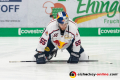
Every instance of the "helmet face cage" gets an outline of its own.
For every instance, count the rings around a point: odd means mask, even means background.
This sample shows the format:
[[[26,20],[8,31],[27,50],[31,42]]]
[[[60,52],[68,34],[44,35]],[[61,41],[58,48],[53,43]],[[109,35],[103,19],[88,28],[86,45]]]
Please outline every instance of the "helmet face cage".
[[[58,12],[57,17],[57,19],[58,23],[63,24],[68,23],[69,19],[67,13],[63,11],[64,12]]]

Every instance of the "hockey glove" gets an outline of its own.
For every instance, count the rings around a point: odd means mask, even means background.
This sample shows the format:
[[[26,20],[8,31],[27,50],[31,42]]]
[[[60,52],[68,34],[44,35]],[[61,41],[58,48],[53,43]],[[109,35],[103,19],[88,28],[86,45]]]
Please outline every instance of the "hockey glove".
[[[70,57],[68,61],[66,62],[69,63],[78,63],[80,55],[77,53],[73,53],[73,51],[70,55]]]
[[[39,64],[45,64],[46,62],[45,54],[43,53],[38,53],[33,56],[36,58],[36,63]]]

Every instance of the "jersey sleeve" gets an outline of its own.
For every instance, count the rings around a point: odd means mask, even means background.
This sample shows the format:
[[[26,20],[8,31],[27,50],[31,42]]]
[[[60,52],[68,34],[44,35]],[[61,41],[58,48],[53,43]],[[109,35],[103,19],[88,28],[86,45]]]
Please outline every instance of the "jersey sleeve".
[[[49,32],[50,32],[48,28],[48,26],[47,26],[44,31],[41,37],[40,38],[37,48],[37,51],[41,51],[44,52],[44,50],[47,45],[49,37]]]
[[[80,51],[80,47],[81,43],[80,34],[78,30],[79,29],[76,29],[75,34],[75,39],[73,43],[73,52],[79,52]]]

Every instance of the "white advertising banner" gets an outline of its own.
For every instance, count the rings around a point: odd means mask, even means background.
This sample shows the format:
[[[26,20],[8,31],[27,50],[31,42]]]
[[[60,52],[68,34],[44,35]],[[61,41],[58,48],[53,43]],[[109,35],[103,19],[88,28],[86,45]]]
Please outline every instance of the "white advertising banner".
[[[28,6],[28,0],[0,0],[0,27],[26,27],[27,25],[27,20]]]
[[[56,17],[57,12],[62,11],[66,11],[69,17],[78,24],[78,27],[119,27],[120,19],[120,1],[118,0],[0,0],[0,27],[46,27],[50,20],[55,19]]]

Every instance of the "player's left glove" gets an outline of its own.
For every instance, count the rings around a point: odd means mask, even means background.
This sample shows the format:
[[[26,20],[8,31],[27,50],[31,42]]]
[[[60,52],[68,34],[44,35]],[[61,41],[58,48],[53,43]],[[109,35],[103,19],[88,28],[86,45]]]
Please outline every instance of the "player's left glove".
[[[73,53],[73,51],[70,55],[70,57],[67,62],[68,63],[78,63],[80,55],[79,53]]]

